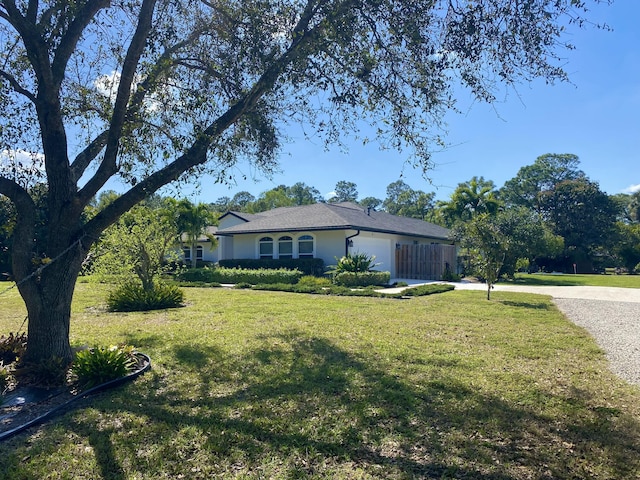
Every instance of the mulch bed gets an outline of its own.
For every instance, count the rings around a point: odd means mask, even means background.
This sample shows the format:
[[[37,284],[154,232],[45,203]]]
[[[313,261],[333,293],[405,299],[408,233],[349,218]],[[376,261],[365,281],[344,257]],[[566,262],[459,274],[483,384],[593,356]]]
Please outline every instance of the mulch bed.
[[[137,352],[138,361],[135,370],[126,376],[94,387],[88,390],[80,391],[74,386],[63,386],[48,388],[31,385],[18,385],[12,390],[2,395],[0,406],[0,441],[10,437],[31,426],[36,425],[73,406],[77,405],[76,401],[102,390],[113,387],[132,380],[148,370],[152,366],[149,357]]]

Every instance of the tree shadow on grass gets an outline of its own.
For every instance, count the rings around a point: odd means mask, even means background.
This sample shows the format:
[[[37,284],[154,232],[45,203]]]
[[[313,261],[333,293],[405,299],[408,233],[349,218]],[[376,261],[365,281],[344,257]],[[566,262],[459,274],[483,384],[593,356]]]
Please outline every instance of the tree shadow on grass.
[[[553,309],[552,305],[547,302],[536,302],[512,301],[502,300],[498,302],[506,306],[538,310],[549,310]]]
[[[162,375],[156,372],[120,393],[105,393],[102,400],[92,404],[100,415],[75,415],[70,427],[92,445],[103,478],[121,479],[138,472],[147,477],[175,476],[194,471],[193,479],[222,473],[230,476],[294,478],[370,477],[379,478],[467,478],[501,480],[525,478],[586,478],[594,469],[605,468],[609,478],[632,478],[639,472],[638,422],[610,409],[589,408],[589,392],[561,397],[539,389],[533,393],[542,401],[556,403],[576,413],[567,420],[554,419],[531,404],[508,402],[458,380],[450,371],[457,367],[422,358],[410,367],[428,372],[418,380],[386,369],[384,359],[363,358],[341,348],[324,338],[306,337],[296,331],[286,335],[264,336],[262,348],[234,357],[209,346],[194,343],[174,345],[175,368]],[[135,427],[118,418],[122,415],[145,420],[139,428],[149,454],[141,457],[132,449],[113,446],[113,437]],[[46,432],[38,442],[46,442]],[[404,365],[412,361],[404,357]]]

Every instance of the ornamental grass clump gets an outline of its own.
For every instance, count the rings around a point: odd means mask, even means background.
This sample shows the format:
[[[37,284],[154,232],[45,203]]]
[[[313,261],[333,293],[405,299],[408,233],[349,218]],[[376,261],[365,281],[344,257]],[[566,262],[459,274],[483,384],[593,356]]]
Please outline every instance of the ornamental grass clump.
[[[79,351],[76,356],[71,368],[71,372],[77,379],[77,384],[84,389],[93,387],[125,376],[134,370],[136,365],[136,360],[133,346],[111,346],[109,347],[97,347]]]
[[[157,310],[182,306],[184,301],[184,293],[178,286],[161,283],[155,283],[151,289],[144,289],[141,284],[134,282],[128,282],[123,284],[109,294],[107,298],[107,308],[111,311],[125,312]]]

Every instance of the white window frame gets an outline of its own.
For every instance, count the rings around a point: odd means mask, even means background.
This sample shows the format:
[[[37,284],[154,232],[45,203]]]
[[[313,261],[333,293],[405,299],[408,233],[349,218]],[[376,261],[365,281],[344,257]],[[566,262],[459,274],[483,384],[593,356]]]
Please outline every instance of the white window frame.
[[[274,241],[273,237],[269,236],[262,236],[264,237],[259,237],[258,242],[258,259],[271,259],[275,258],[274,255]],[[262,245],[266,245],[271,244],[271,253],[268,255],[263,255],[262,250]]]
[[[277,258],[291,259],[295,258],[294,243],[295,245],[294,238],[290,235],[282,235],[277,239],[278,247],[278,254]],[[284,253],[284,255],[281,251],[281,247],[283,243],[288,243],[290,246],[290,252]]]
[[[299,236],[296,239],[295,247],[297,258],[315,258],[316,248],[316,238],[312,235],[307,233]],[[312,248],[310,253],[306,253],[300,254],[300,245],[301,241],[304,242],[311,242]]]

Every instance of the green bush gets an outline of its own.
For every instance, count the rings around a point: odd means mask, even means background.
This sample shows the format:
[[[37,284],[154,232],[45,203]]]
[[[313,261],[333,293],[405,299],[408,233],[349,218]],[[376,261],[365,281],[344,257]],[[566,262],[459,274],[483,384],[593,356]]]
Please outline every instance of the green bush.
[[[77,353],[71,368],[71,373],[77,377],[77,383],[83,388],[90,388],[125,376],[135,369],[136,362],[133,347],[129,346],[113,346],[109,347],[97,347],[90,349],[82,350]]]
[[[179,287],[162,283],[158,283],[150,290],[144,290],[140,284],[133,282],[128,282],[120,286],[109,294],[107,300],[107,306],[110,311],[126,312],[155,310],[182,306],[184,299],[184,293]]]
[[[252,270],[267,269],[279,269],[298,270],[302,272],[306,275],[318,276],[322,275],[324,268],[324,260],[317,258],[304,258],[300,259],[233,259],[221,260],[218,262],[220,267],[227,268],[235,268]]]
[[[64,385],[67,381],[67,374],[69,367],[69,363],[60,358],[56,357],[55,358],[44,360],[37,362],[30,362],[22,365],[14,370],[14,375],[19,383],[36,384],[43,386],[57,386]]]
[[[299,270],[290,270],[282,268],[278,269],[251,269],[229,268],[220,267],[213,269],[189,270],[176,276],[177,280],[190,282],[197,281],[213,282],[231,284],[246,283],[253,284],[284,283],[295,284],[304,274]]]
[[[370,272],[375,266],[380,265],[375,263],[376,256],[358,252],[353,254],[349,253],[339,259],[337,265],[331,267],[329,271],[335,275],[345,272],[358,273]]]
[[[377,285],[387,285],[390,280],[390,272],[378,272],[372,271],[356,273],[358,272],[343,271],[334,275],[333,280],[335,284],[347,287],[353,287]]]
[[[332,284],[330,279],[325,277],[319,277],[307,275],[302,277],[298,282],[297,285],[301,287],[330,287]]]
[[[454,285],[432,283],[434,284],[427,284],[414,287],[406,289],[401,293],[405,296],[422,296],[434,294],[447,292],[455,289]]]
[[[175,275],[175,279],[180,282],[193,283],[197,284],[210,283],[216,283],[214,280],[214,268],[205,267],[203,268],[189,269],[181,271]]]
[[[260,290],[277,291],[297,293],[344,296],[362,296],[371,297],[394,298],[402,298],[402,293],[388,294],[383,292],[379,292],[370,287],[361,289],[356,289],[330,284],[327,286],[316,285],[316,286],[311,285],[271,284],[258,284],[253,287],[254,290]]]
[[[445,270],[442,276],[441,280],[443,281],[452,282],[459,282],[461,279],[461,275],[458,274],[454,272],[451,268],[450,264],[447,262],[445,266]]]

